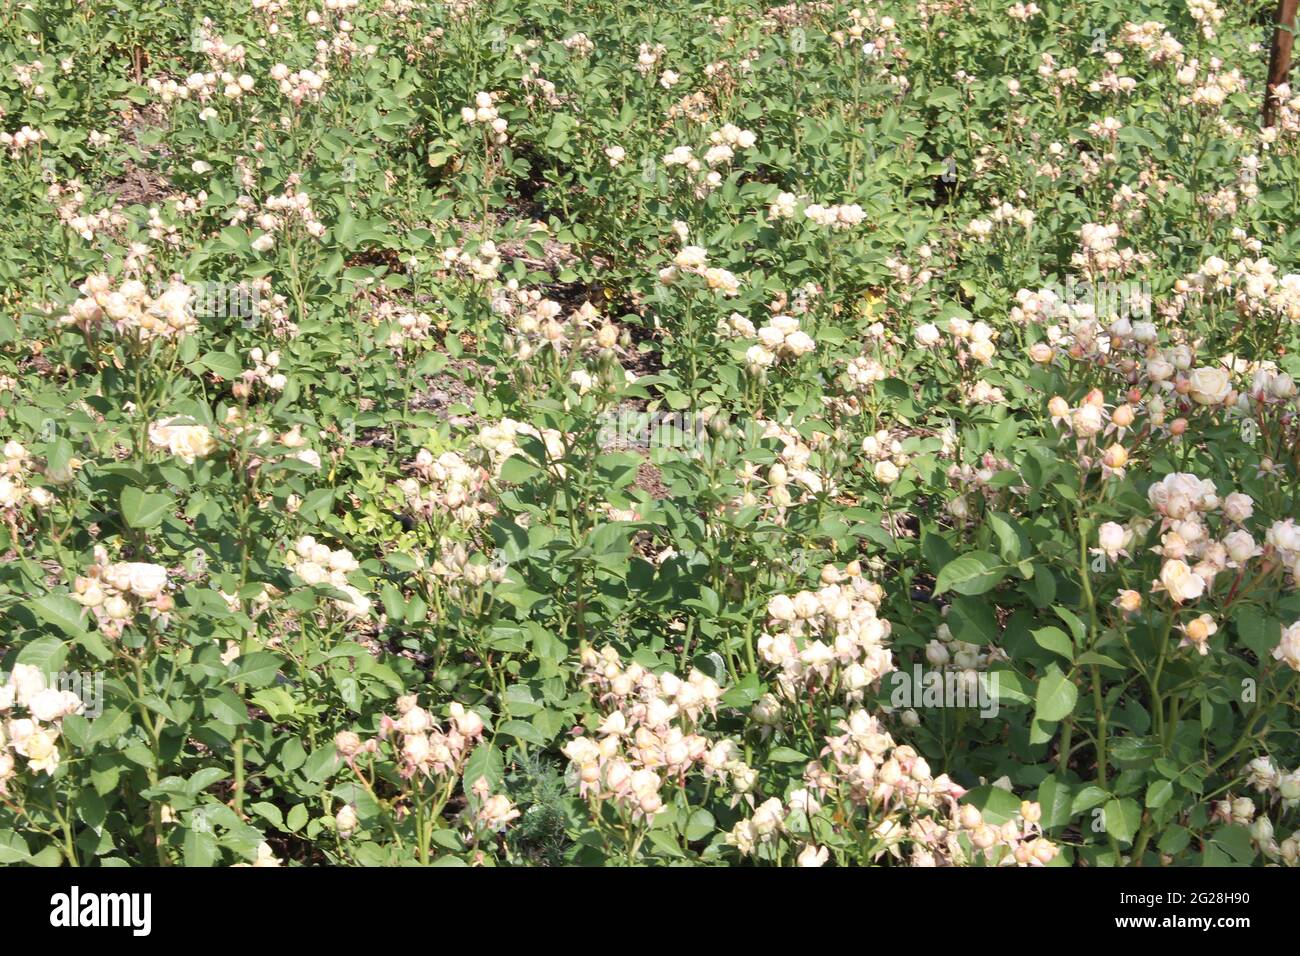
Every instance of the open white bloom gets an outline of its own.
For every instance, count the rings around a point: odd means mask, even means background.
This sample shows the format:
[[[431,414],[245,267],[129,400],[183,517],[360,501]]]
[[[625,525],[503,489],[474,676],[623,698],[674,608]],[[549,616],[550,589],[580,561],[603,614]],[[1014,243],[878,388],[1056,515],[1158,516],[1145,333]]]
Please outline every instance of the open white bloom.
[[[164,448],[172,455],[180,458],[188,464],[193,464],[197,458],[206,457],[216,450],[217,445],[209,429],[205,425],[183,424],[184,419],[172,418],[151,423],[148,430],[149,442],[156,447]]]
[[[1282,661],[1293,670],[1300,671],[1300,622],[1296,622],[1284,630],[1279,643],[1272,653],[1274,659]]]
[[[1178,559],[1172,559],[1164,562],[1154,589],[1167,592],[1173,601],[1180,604],[1196,600],[1201,597],[1205,590],[1205,582],[1199,575],[1195,574],[1185,561]]]
[[[1216,405],[1224,403],[1231,393],[1231,382],[1225,369],[1213,367],[1203,367],[1193,370],[1188,377],[1191,398],[1199,404],[1206,405]]]

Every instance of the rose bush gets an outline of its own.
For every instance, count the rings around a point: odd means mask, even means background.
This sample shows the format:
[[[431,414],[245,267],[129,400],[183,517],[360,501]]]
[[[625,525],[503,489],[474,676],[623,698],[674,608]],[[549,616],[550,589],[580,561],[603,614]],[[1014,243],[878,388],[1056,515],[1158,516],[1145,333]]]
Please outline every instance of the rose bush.
[[[0,203],[8,215],[0,266],[0,864],[87,865],[471,864],[1294,865],[1300,857],[1298,409],[1300,100],[1279,87],[1274,126],[1260,127],[1272,3],[917,1],[623,5],[592,0],[210,0],[197,4],[32,0],[0,10]]]

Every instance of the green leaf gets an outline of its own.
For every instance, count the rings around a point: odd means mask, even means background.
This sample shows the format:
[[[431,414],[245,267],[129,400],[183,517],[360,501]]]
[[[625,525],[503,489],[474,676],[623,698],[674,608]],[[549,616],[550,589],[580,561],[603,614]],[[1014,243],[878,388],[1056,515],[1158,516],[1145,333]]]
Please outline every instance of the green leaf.
[[[1073,654],[1073,646],[1068,636],[1061,629],[1054,627],[1048,627],[1035,630],[1031,632],[1034,639],[1040,646],[1065,658],[1067,662],[1072,660]]]
[[[1071,817],[1072,795],[1070,785],[1054,777],[1047,777],[1040,783],[1036,798],[1042,809],[1041,825],[1047,830],[1066,824]]]
[[[498,731],[524,741],[544,747],[548,742],[531,723],[519,720],[509,720],[504,722],[498,727]]]
[[[1103,819],[1107,833],[1122,842],[1131,843],[1141,822],[1142,811],[1136,801],[1130,798],[1108,800],[1103,809]]]
[[[1258,609],[1246,605],[1237,610],[1232,619],[1236,626],[1237,633],[1242,643],[1259,657],[1263,658],[1270,654],[1280,641],[1282,628],[1281,621],[1274,617],[1262,615]]]
[[[1180,853],[1190,844],[1191,836],[1191,831],[1184,827],[1176,825],[1167,829],[1162,835],[1158,843],[1158,847],[1161,852],[1172,855]]]
[[[772,749],[768,754],[769,761],[777,763],[803,763],[807,762],[808,758],[805,754],[791,748],[783,746],[779,746]]]
[[[1060,721],[1071,713],[1077,700],[1077,689],[1056,664],[1052,664],[1045,672],[1039,682],[1035,700],[1035,715],[1040,720],[1051,722]]]
[[[1172,783],[1168,780],[1160,779],[1149,784],[1145,796],[1145,806],[1150,809],[1157,809],[1169,801],[1174,792]]]
[[[1019,560],[1021,556],[1020,538],[1016,528],[1009,517],[992,511],[987,516],[987,522],[995,534],[999,543],[999,552],[1003,560],[1008,563],[1013,563]]]
[[[64,641],[54,637],[47,636],[38,638],[22,647],[15,659],[16,663],[34,667],[48,680],[62,670],[67,652],[67,646]]]
[[[8,865],[16,863],[28,863],[31,859],[31,852],[26,842],[21,835],[12,830],[0,830],[0,865]]]
[[[342,764],[342,759],[332,744],[327,744],[312,753],[302,769],[309,783],[323,783],[336,773]]]
[[[930,107],[944,107],[955,108],[960,100],[960,92],[955,88],[948,86],[940,86],[931,91],[926,101],[926,105]]]
[[[238,357],[225,352],[213,352],[208,353],[199,359],[199,363],[224,379],[231,380],[237,379],[243,372],[243,366]]]
[[[971,644],[989,644],[1000,633],[993,607],[988,602],[975,597],[960,596],[956,598],[950,606],[945,621],[948,625],[954,638]]]
[[[1075,816],[1100,805],[1110,798],[1106,791],[1094,784],[1086,784],[1074,796],[1071,806],[1071,816]]]
[[[690,842],[695,842],[703,839],[715,831],[716,822],[712,814],[706,809],[698,808],[690,815],[685,828],[685,837]]]
[[[493,792],[498,791],[503,784],[505,772],[504,761],[500,750],[487,744],[482,744],[474,750],[466,761],[462,779],[466,789],[470,791],[479,779],[485,779]]]
[[[184,862],[187,867],[210,867],[215,863],[219,852],[219,846],[215,836],[210,832],[201,832],[190,828],[185,833],[182,848]]]
[[[40,619],[55,626],[68,635],[78,637],[87,631],[83,616],[85,610],[67,595],[55,593],[51,593],[28,602],[25,606],[29,609]]]
[[[944,566],[937,576],[934,592],[936,596],[952,590],[965,595],[977,595],[987,592],[1001,581],[1005,570],[997,558],[986,552],[976,551],[957,557]]]
[[[1069,628],[1074,641],[1077,646],[1085,643],[1087,632],[1085,624],[1074,612],[1058,605],[1053,607],[1054,612]]]
[[[1214,835],[1207,850],[1207,863],[1210,848],[1220,851],[1224,859],[1214,861],[1222,865],[1249,865],[1255,860],[1256,854],[1252,841],[1250,828],[1239,825],[1230,825],[1222,828]]]
[[[133,486],[123,487],[120,500],[123,517],[129,527],[140,530],[152,528],[160,524],[164,516],[174,508],[175,502],[171,496],[146,492]]]
[[[218,721],[234,726],[238,726],[249,722],[246,706],[240,698],[227,689],[221,691],[205,700],[205,706],[209,714]]]
[[[252,688],[264,687],[272,682],[278,673],[283,661],[278,655],[264,651],[258,651],[238,658],[237,674],[228,680],[241,682]]]

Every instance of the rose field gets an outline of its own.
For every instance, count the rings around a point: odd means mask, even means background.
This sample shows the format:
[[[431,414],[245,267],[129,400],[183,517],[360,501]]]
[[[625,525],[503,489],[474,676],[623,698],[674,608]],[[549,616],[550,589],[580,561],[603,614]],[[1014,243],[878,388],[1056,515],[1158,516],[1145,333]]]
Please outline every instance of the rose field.
[[[1300,864],[1300,101],[1289,81],[1288,0],[861,0],[656,0],[7,0],[0,21],[0,864],[20,866],[477,866],[1286,867]]]

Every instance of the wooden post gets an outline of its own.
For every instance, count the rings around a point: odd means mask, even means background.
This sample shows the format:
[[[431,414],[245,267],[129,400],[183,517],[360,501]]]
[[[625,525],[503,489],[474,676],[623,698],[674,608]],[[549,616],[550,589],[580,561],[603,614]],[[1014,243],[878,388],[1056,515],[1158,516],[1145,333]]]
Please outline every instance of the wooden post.
[[[1276,117],[1276,105],[1273,93],[1276,87],[1288,82],[1296,23],[1297,5],[1300,0],[1279,0],[1275,30],[1271,49],[1268,76],[1262,114],[1262,126],[1268,127],[1273,125]]]

